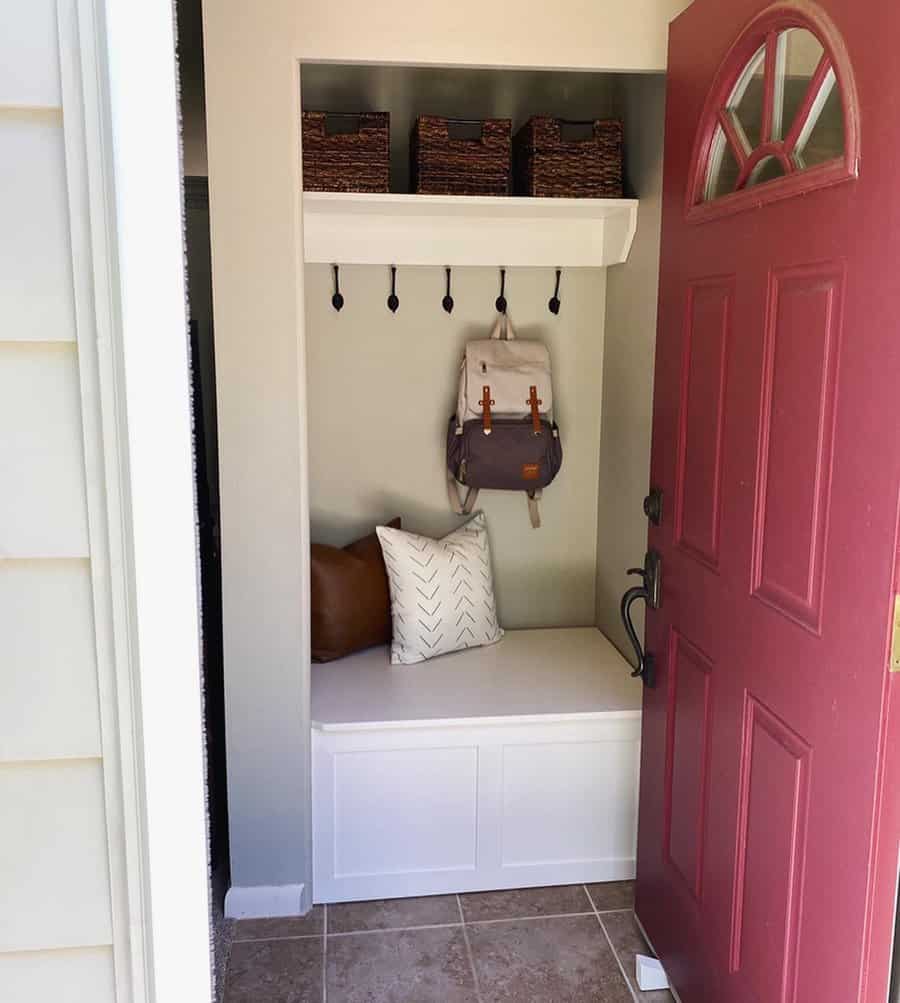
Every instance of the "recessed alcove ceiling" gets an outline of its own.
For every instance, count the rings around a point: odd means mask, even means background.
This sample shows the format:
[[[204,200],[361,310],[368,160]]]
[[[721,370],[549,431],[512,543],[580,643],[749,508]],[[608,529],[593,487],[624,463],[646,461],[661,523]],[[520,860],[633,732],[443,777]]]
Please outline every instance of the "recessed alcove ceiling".
[[[599,72],[477,69],[454,67],[422,67],[321,63],[304,63],[301,68],[301,96],[303,109],[334,112],[389,111],[391,115],[391,191],[401,193],[409,191],[408,139],[416,116],[426,114],[468,119],[494,117],[511,118],[514,131],[533,115],[547,115],[573,120],[619,117],[620,91],[631,75]]]

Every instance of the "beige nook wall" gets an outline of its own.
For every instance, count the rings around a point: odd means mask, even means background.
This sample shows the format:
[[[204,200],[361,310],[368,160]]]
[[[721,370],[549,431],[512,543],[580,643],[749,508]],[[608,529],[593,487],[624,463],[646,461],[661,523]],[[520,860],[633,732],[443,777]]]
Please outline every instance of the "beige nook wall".
[[[658,71],[665,68],[667,23],[689,4],[683,0],[634,0],[626,5],[614,0],[601,0],[588,4],[575,0],[552,4],[526,3],[511,9],[507,4],[462,0],[450,5],[434,2],[412,5],[406,0],[384,0],[376,6],[364,0],[343,0],[337,3],[319,4],[307,1],[290,5],[297,54],[304,58],[340,61],[638,71]]]
[[[446,423],[455,409],[458,370],[466,340],[487,336],[494,321],[499,278],[496,269],[467,268],[453,270],[454,313],[447,315],[440,306],[445,287],[443,269],[411,268],[398,270],[399,311],[393,316],[386,307],[389,271],[378,267],[341,268],[341,287],[347,304],[339,314],[331,307],[332,279],[328,266],[306,267],[306,327],[309,425],[310,534],[316,542],[342,544],[370,531],[375,524],[400,514],[406,529],[434,536],[444,535],[463,521],[449,509],[444,470]],[[487,514],[501,624],[506,627],[582,626],[594,623],[597,495],[606,270],[567,270],[561,279],[562,312],[555,318],[546,307],[555,283],[552,269],[508,269],[506,293],[517,336],[542,340],[550,349],[553,368],[555,415],[562,429],[564,465],[542,502],[543,528],[531,529],[524,494],[482,491],[477,504]]]
[[[308,0],[210,0],[204,6],[204,41],[219,417],[225,662],[232,876],[246,903],[272,902],[269,888],[285,887],[307,905],[310,879],[308,626],[304,614],[308,597],[307,416],[298,122],[300,60],[571,69],[662,71],[668,20],[686,4],[681,0],[640,0],[517,5],[461,0],[456,4],[347,0],[325,4]]]
[[[598,518],[596,603],[598,627],[631,659],[633,654],[619,616],[619,601],[625,589],[639,580],[626,577],[627,568],[642,565],[647,539],[647,522],[641,506],[648,490],[659,261],[665,79],[660,75],[630,77],[614,95],[614,105],[628,124],[626,172],[629,184],[640,201],[638,227],[628,262],[608,270]],[[637,633],[643,637],[644,608],[639,602],[632,607]]]

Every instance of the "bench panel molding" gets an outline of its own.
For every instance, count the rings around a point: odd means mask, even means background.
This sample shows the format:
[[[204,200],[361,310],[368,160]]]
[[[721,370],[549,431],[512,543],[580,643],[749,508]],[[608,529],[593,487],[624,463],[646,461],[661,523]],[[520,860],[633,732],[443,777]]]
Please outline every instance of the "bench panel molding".
[[[314,902],[335,902],[572,883],[622,880],[634,878],[640,741],[640,711],[578,716],[567,720],[535,718],[489,723],[474,718],[469,725],[440,726],[423,722],[411,727],[312,728],[313,784]],[[347,782],[350,766],[359,770],[355,781]],[[366,865],[347,869],[347,860]],[[398,856],[398,841],[406,843]]]

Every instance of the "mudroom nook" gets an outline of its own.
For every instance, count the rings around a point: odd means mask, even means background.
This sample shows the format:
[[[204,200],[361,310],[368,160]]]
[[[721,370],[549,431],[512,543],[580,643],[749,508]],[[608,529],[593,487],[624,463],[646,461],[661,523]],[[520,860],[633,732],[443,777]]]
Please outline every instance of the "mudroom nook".
[[[506,633],[500,643],[395,666],[384,643],[312,667],[308,678],[310,789],[283,765],[300,736],[238,671],[227,681],[232,870],[225,911],[232,917],[291,915],[311,904],[630,879],[635,871],[642,681],[633,675],[637,659],[620,617],[621,595],[636,581],[625,573],[644,560],[658,251],[664,80],[653,74],[305,61],[300,64],[293,118],[295,169],[297,218],[303,229],[298,402],[276,389],[292,365],[289,343],[275,353],[263,317],[272,301],[257,300],[255,358],[227,333],[216,338],[223,537],[224,629],[232,660],[255,657],[237,623],[259,604],[244,573],[228,574],[229,558],[243,564],[275,545],[265,570],[267,646],[288,646],[298,628],[310,644],[309,592],[299,613],[283,601],[293,588],[292,539],[259,536],[292,503],[309,512],[309,542],[315,547],[348,548],[399,517],[404,532],[438,540],[467,522],[448,506],[445,441],[466,343],[489,337],[498,317],[508,318],[518,339],[544,345],[552,362],[553,415],[562,441],[563,466],[540,500],[540,529],[534,529],[521,491],[482,491],[478,501],[489,542],[498,623]],[[512,194],[519,181],[509,175],[507,194],[420,194],[415,133],[424,114],[461,120],[477,147],[484,121],[500,121],[516,137],[539,114],[590,142],[608,127],[625,147],[601,177],[606,197],[535,197]],[[303,116],[324,109],[340,134],[390,120],[390,156],[374,192],[302,189],[303,129],[333,127]],[[305,430],[300,482],[280,477],[278,494],[259,494],[295,406]],[[303,819],[313,870],[306,881],[259,880],[277,854],[290,874],[289,831]],[[247,782],[260,756],[277,755],[280,793]],[[264,834],[250,819],[275,798],[282,823]],[[352,607],[356,597],[351,587],[329,591],[329,603]],[[265,722],[266,740],[255,740],[253,719]],[[288,660],[276,670],[286,684],[294,667]],[[630,608],[639,637],[643,607]],[[295,555],[307,575],[307,543]],[[251,428],[270,429],[252,448]],[[233,868],[240,859],[252,865],[242,878]],[[256,498],[242,516],[239,495]]]
[[[434,935],[457,937],[481,897],[511,897],[499,915],[560,914],[549,935],[573,928],[593,959],[587,981],[606,980],[615,1000],[634,982],[633,951],[648,951],[630,913],[636,862],[642,691],[619,606],[645,556],[660,222],[665,82],[649,45],[622,45],[631,23],[600,64],[550,60],[549,51],[504,67],[490,60],[472,64],[472,47],[427,66],[411,46],[400,59],[372,49],[335,49],[305,33],[294,79],[268,83],[248,37],[236,51],[222,36],[207,44],[207,83],[220,97],[208,106],[222,525],[231,878],[224,911],[237,922],[228,984],[237,992],[260,931],[324,929],[329,965],[338,965],[343,910],[386,908],[396,927],[415,922],[454,924]],[[371,553],[375,528],[398,525],[413,539],[441,540],[471,523],[448,504],[446,441],[466,346],[490,336],[498,318],[508,318],[519,341],[544,345],[552,364],[552,411],[562,439],[563,467],[540,499],[539,530],[521,491],[482,490],[473,514],[483,513],[501,641],[410,664],[391,664],[391,647],[356,624],[370,646],[347,653],[346,636],[331,637],[330,661],[316,661],[320,547],[352,560]],[[510,152],[508,190],[478,194],[416,190],[425,174],[414,136],[422,117],[456,119],[474,143],[487,120],[504,122],[519,151],[528,146],[526,125],[542,116],[556,141],[622,143],[619,161],[605,160],[590,182],[608,186],[552,198],[521,193],[530,185],[574,183],[581,172],[522,175],[523,154]],[[389,120],[389,162],[370,166],[379,191],[328,191],[303,184],[305,112],[339,134]],[[368,603],[371,580],[337,589],[331,580],[326,608]],[[259,144],[258,115],[267,121],[264,145],[232,144],[237,118],[253,105],[244,129]],[[643,602],[630,606],[637,636],[643,635]],[[271,96],[287,84],[293,97],[290,111]],[[244,281],[249,266],[260,274],[252,296]],[[285,299],[286,284],[296,283],[301,296]]]
[[[545,344],[553,364],[553,410],[563,443],[564,465],[541,499],[540,529],[533,529],[519,492],[483,491],[476,502],[486,522],[502,641],[410,665],[393,665],[383,644],[311,668],[313,901],[330,902],[630,879],[634,877],[642,685],[625,656],[634,657],[619,620],[619,599],[630,583],[625,568],[643,561],[641,544],[625,559],[622,539],[640,539],[646,522],[639,496],[627,516],[609,503],[619,491],[612,465],[622,454],[646,484],[650,377],[622,414],[618,387],[605,385],[604,373],[647,362],[652,354],[652,310],[641,327],[624,319],[639,307],[641,245],[653,245],[661,135],[645,136],[660,120],[660,81],[604,74],[302,64],[303,109],[335,111],[342,131],[355,113],[390,113],[390,193],[303,191],[310,521],[312,543],[342,547],[399,515],[403,530],[437,539],[466,522],[447,507],[443,440],[455,400],[459,361],[471,339],[486,338],[504,311],[519,337]],[[489,195],[411,194],[411,134],[425,111],[475,121],[510,119],[513,134],[532,113],[623,123],[630,197],[544,198]],[[628,262],[637,243],[637,268]],[[610,290],[607,269],[618,273]]]

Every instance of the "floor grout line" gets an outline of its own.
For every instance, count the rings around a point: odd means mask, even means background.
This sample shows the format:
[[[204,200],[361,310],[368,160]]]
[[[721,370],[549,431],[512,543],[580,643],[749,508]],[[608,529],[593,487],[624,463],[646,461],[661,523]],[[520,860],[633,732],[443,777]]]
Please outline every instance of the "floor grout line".
[[[250,943],[271,942],[316,939],[323,938],[323,933],[319,933],[257,937],[242,937],[234,938],[233,943]]]
[[[450,923],[423,924],[409,927],[391,927],[360,930],[337,931],[329,934],[330,939],[357,936],[364,936],[388,933],[413,932],[423,930],[427,930],[457,928],[463,924],[457,922]]]
[[[625,971],[624,966],[618,952],[614,946],[600,914],[586,885],[583,885],[584,889],[593,908],[599,926],[608,944],[621,973],[627,989],[635,1003],[639,1003],[635,990]]]
[[[327,958],[328,936],[328,905],[326,902],[323,907],[323,931],[322,938],[323,942],[322,959],[322,993],[323,1003],[327,1003],[327,991],[328,971]]]
[[[419,930],[442,929],[457,927],[461,925],[474,926],[533,921],[611,915],[632,912],[628,909],[608,910],[593,909],[588,911],[554,914],[506,917],[482,920],[464,920],[457,922],[381,928],[360,930],[337,931],[327,932],[329,938],[385,933],[412,932]],[[269,942],[314,939],[326,936],[324,932],[315,933],[271,936],[234,937],[232,943],[246,943]]]
[[[456,894],[456,899],[462,927],[462,931],[474,984],[475,992],[477,1003],[483,1003],[478,974],[475,966],[474,959],[465,919],[459,894]]]
[[[586,912],[556,914],[536,915],[506,918],[499,918],[484,920],[470,920],[466,921],[468,926],[492,925],[497,924],[546,920],[555,920],[559,919],[591,917],[595,915],[595,911],[584,911]]]

